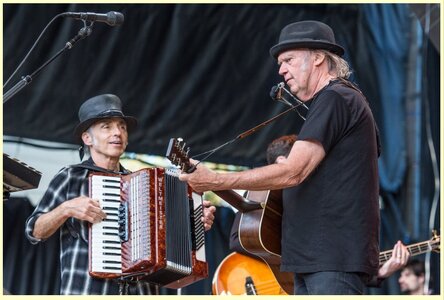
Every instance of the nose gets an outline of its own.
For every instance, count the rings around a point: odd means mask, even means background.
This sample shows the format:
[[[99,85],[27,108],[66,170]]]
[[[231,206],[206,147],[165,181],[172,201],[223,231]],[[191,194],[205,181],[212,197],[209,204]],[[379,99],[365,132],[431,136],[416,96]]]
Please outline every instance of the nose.
[[[120,136],[122,134],[122,130],[124,130],[118,125],[114,125],[113,128],[112,132],[114,136],[115,135]]]
[[[286,68],[285,63],[282,63],[279,68],[279,72],[278,73],[282,76],[284,76],[287,71],[287,66]]]

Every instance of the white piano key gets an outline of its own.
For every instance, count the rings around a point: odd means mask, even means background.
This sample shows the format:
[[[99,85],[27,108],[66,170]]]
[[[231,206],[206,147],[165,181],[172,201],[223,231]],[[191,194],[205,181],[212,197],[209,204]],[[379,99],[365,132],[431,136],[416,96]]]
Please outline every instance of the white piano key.
[[[100,234],[95,235],[94,238],[95,240],[99,240],[103,241],[103,240],[119,242],[120,244],[120,237],[118,236],[113,236],[103,235],[99,233]],[[94,240],[93,241],[94,243]]]
[[[91,249],[94,250],[94,255],[110,255],[115,257],[114,253],[115,254],[121,255],[121,250],[107,249],[103,249],[103,247],[95,247]]]

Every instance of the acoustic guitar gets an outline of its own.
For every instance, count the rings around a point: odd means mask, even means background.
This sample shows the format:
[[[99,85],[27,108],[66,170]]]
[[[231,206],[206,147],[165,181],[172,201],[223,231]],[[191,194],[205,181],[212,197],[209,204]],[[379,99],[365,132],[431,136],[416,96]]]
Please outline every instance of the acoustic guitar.
[[[245,199],[233,191],[223,190],[225,191],[214,191],[214,193],[237,209],[242,213],[239,225],[239,240],[242,247],[248,252],[260,257],[267,265],[278,282],[282,290],[289,294],[293,293],[293,274],[280,271],[281,253],[281,230],[282,208],[282,190],[258,191],[249,191]],[[189,150],[186,146],[182,139],[171,138],[169,143],[166,156],[173,164],[180,167],[182,171],[189,173],[193,171],[195,167],[190,163],[188,155]]]
[[[214,274],[212,284],[212,295],[285,295],[289,294],[282,289],[268,265],[260,259],[253,258],[236,252],[233,252],[224,258],[224,259],[219,265]]]
[[[214,274],[212,284],[212,291],[214,295],[282,295],[291,294],[294,292],[287,293],[282,289],[274,275],[268,264],[260,259],[253,258],[236,252],[232,252],[219,265]],[[440,249],[440,237],[434,230],[431,239],[426,241],[406,246],[411,256],[414,256],[433,251],[438,253]],[[392,255],[393,250],[389,250],[380,253],[379,258],[380,266],[384,264]]]

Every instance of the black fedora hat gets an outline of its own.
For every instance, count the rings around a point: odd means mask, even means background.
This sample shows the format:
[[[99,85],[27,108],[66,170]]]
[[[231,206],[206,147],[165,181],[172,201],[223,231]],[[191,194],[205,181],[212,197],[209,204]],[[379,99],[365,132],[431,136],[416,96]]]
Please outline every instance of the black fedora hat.
[[[277,44],[270,49],[270,54],[276,59],[281,52],[291,49],[305,48],[312,49],[324,49],[340,56],[344,55],[344,49],[340,46],[336,44],[334,33],[332,29],[327,25],[318,21],[313,21],[303,21],[292,23],[284,27],[281,31],[278,44]]]
[[[88,129],[92,125],[99,120],[107,118],[118,117],[124,119],[127,125],[128,132],[137,127],[137,119],[131,116],[125,116],[122,111],[122,107],[121,100],[116,95],[110,94],[103,94],[91,98],[85,101],[81,106],[79,110],[78,115],[80,123],[76,127],[74,131],[74,135],[77,140],[81,143],[81,137],[82,133]]]

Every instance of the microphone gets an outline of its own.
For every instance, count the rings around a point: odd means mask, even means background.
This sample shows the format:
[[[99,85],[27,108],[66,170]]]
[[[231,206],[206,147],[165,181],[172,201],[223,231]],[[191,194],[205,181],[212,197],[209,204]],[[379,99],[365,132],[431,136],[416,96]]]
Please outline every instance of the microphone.
[[[270,96],[273,100],[277,100],[278,101],[282,99],[282,89],[284,84],[282,82],[272,87],[270,92]]]
[[[288,95],[296,102],[296,106],[300,106],[301,105],[306,109],[308,110],[308,107],[302,101],[297,98],[289,91],[285,88],[285,86],[284,82],[280,82],[280,83],[272,87],[271,91],[270,92],[270,97],[274,100],[281,102],[289,106],[294,106],[294,104],[290,103],[284,96],[284,92]]]
[[[109,25],[110,26],[117,26],[121,25],[124,21],[124,15],[119,12],[111,11],[105,14],[101,14],[89,12],[67,12],[62,14],[63,17],[73,18],[74,19],[95,22],[103,22]]]
[[[270,92],[270,96],[273,100],[277,100],[278,99],[277,95],[278,97],[278,87],[276,84],[274,87],[273,85]]]
[[[270,92],[270,96],[273,100],[278,101],[287,105],[293,108],[296,108],[302,105],[302,106],[308,110],[308,107],[301,101],[292,95],[285,87],[285,86],[284,82],[280,82],[280,83],[272,87]],[[288,94],[296,101],[295,105],[291,103],[284,97],[283,92],[284,92]],[[297,114],[305,121],[306,118],[296,109]]]

